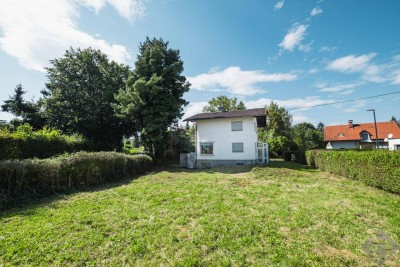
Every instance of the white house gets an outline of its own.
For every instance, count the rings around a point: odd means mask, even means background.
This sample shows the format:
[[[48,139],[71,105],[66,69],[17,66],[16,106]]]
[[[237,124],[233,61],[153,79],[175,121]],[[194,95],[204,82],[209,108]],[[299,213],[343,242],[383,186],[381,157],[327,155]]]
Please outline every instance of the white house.
[[[229,112],[203,113],[195,115],[184,120],[195,123],[196,129],[196,136],[195,167],[204,167],[220,165],[251,165],[268,162],[268,147],[266,143],[258,142],[258,137],[257,133],[258,127],[266,127],[266,115],[265,108],[251,109]]]
[[[338,149],[357,148],[361,149],[366,148],[376,148],[376,138],[375,123],[361,123],[359,124],[355,123],[351,120],[349,120],[347,125],[326,126],[324,129],[324,140],[327,142],[326,149]],[[378,146],[381,148],[385,148],[391,150],[400,150],[400,127],[394,120],[389,122],[377,122],[378,142]]]

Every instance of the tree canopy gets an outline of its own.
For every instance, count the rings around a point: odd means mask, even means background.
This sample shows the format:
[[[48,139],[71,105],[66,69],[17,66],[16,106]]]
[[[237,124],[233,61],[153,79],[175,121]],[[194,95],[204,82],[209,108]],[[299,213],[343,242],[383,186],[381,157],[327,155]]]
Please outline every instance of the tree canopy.
[[[213,98],[209,101],[208,100],[208,105],[203,107],[203,112],[210,112],[210,113],[219,111],[219,109],[223,109],[225,111],[233,111],[244,110],[247,108],[246,107],[242,101],[238,101],[236,97],[230,98],[226,97],[228,96],[221,95],[219,97]]]
[[[270,136],[285,136],[289,138],[291,134],[292,117],[287,110],[283,107],[279,107],[276,103],[272,102],[266,107],[267,125],[266,130],[267,130]]]
[[[67,51],[63,57],[57,59],[51,60],[51,67],[47,68],[48,81],[46,84],[46,88],[43,92],[45,96],[45,116],[50,126],[68,133],[79,133],[97,143],[106,149],[117,148],[121,146],[123,135],[133,131],[134,125],[122,118],[118,118],[115,114],[111,105],[116,102],[114,95],[118,93],[118,90],[124,87],[130,72],[129,67],[109,60],[107,56],[99,50],[90,49],[71,49]]]
[[[21,84],[18,84],[14,91],[14,95],[9,97],[9,99],[4,101],[4,103],[1,107],[1,111],[11,113],[16,116],[21,118],[20,124],[28,123],[35,129],[41,129],[45,125],[45,121],[41,113],[42,100],[40,100],[36,103],[32,101],[26,101],[23,96],[26,92],[23,88]]]
[[[320,148],[324,147],[324,140],[323,131],[319,130],[320,128],[321,130],[321,125],[319,124],[319,129],[316,129],[313,124],[305,122],[298,124],[294,126],[292,130],[293,140],[296,144],[300,150],[306,150],[311,149]]]
[[[158,161],[162,160],[165,156],[166,142],[168,127],[182,117],[183,107],[188,104],[183,98],[183,94],[189,91],[190,85],[182,74],[183,70],[183,61],[181,60],[179,50],[169,48],[169,43],[162,39],[148,38],[139,46],[139,52],[133,73],[128,80],[125,89],[121,89],[116,97],[117,104],[113,105],[119,117],[124,118],[136,125],[141,129],[141,139],[146,149],[151,152]]]

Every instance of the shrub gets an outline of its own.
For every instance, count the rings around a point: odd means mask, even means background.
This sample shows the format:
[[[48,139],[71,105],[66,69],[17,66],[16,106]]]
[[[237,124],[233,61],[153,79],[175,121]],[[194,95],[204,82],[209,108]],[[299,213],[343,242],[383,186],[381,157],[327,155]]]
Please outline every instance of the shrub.
[[[307,163],[312,166],[328,172],[344,176],[351,179],[363,181],[365,184],[386,190],[391,192],[400,193],[400,152],[396,151],[379,150],[365,151],[344,151],[338,150],[334,151],[324,150],[312,150],[306,152]]]
[[[13,132],[8,129],[4,129],[0,131],[0,160],[9,159],[43,158],[47,158],[64,153],[71,153],[84,150],[91,151],[98,150],[97,147],[90,142],[79,135],[64,135],[59,131],[47,128],[37,131],[33,131],[32,127],[28,124],[24,124],[19,126],[15,132]]]
[[[131,156],[120,153],[112,152],[80,152],[74,154],[45,159],[5,160],[0,162],[0,208],[10,200],[20,199],[28,196],[45,195],[67,192],[105,183],[119,180],[133,175],[145,173],[152,167],[152,159],[145,155]]]

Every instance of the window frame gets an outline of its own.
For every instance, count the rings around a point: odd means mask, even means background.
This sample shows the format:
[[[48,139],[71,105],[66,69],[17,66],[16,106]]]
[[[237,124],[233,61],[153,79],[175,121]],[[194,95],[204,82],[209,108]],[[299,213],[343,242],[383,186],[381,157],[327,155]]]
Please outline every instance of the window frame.
[[[200,155],[209,156],[213,156],[214,154],[214,142],[199,142],[200,151]],[[212,148],[212,153],[209,153],[205,154],[201,152],[203,152],[202,148],[202,144],[203,145],[206,144],[211,144]]]
[[[244,153],[244,143],[242,142],[233,142],[232,145],[232,153]],[[242,150],[240,151],[234,151],[234,147],[235,143],[237,146],[237,144],[241,144],[242,146]]]
[[[231,131],[235,131],[233,132],[239,131],[243,131],[243,121],[231,121]],[[241,124],[241,128],[239,129],[234,129],[233,125],[235,124],[233,123],[239,123]]]
[[[371,139],[370,134],[367,132],[365,131],[361,133],[361,140],[364,141],[370,141]],[[367,139],[362,138],[366,135],[367,137]]]

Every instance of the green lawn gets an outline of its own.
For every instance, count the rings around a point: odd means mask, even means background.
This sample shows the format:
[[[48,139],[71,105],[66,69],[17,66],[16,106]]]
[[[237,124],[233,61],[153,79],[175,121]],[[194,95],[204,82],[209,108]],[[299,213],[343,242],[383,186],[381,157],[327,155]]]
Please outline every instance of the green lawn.
[[[91,191],[44,200],[23,208],[8,211],[0,215],[0,265],[22,265],[119,266],[123,265],[142,266],[242,266],[248,265],[263,266],[377,266],[383,262],[388,266],[400,266],[400,253],[393,248],[400,243],[400,196],[369,187],[357,182],[314,170],[294,163],[275,162],[266,167],[252,167],[239,166],[202,170],[170,169],[140,177],[122,184],[109,186]]]

